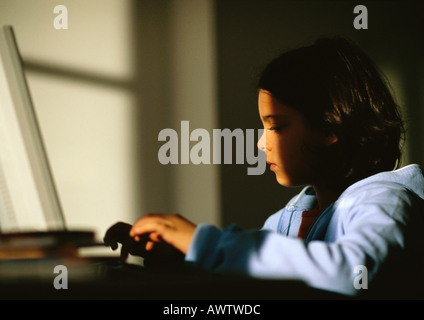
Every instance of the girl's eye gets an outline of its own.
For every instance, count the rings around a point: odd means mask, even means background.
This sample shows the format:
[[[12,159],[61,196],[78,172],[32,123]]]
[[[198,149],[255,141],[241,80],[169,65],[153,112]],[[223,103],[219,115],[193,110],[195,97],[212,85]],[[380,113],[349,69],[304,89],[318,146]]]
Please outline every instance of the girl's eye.
[[[278,131],[283,127],[279,126],[274,126],[276,127],[271,127],[266,130],[273,131]]]

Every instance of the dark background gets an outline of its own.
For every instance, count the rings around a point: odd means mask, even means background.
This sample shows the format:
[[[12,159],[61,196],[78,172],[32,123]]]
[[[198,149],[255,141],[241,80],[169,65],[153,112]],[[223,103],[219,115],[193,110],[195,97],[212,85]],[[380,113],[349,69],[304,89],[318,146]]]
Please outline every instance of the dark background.
[[[219,0],[215,2],[217,35],[219,118],[220,128],[261,128],[257,110],[256,79],[262,67],[271,59],[282,51],[312,42],[319,36],[343,36],[355,41],[370,55],[385,74],[390,73],[392,79],[398,86],[394,89],[407,121],[407,148],[404,163],[423,163],[424,157],[420,131],[422,121],[424,117],[423,111],[424,103],[423,91],[424,61],[423,39],[424,3],[419,1],[331,1]],[[261,226],[268,216],[282,207],[300,188],[285,188],[278,185],[272,172],[259,176],[246,176],[246,165],[222,165],[220,170],[222,186],[222,220],[224,226],[234,222],[248,228]],[[368,10],[368,30],[356,30],[352,22],[357,15],[352,12],[357,4],[365,5]]]

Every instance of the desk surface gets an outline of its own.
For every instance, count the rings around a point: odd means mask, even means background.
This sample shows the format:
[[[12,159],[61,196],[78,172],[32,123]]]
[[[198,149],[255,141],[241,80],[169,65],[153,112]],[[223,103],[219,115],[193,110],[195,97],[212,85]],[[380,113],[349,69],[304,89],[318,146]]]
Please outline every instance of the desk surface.
[[[233,275],[232,276],[209,273],[187,266],[178,268],[148,269],[135,265],[121,263],[115,259],[77,259],[61,258],[59,259],[40,259],[0,261],[0,299],[50,299],[95,299],[132,300],[136,299],[155,300],[281,300],[326,299],[350,299],[349,297],[311,288],[299,281],[291,280],[262,280]],[[393,291],[387,290],[374,291],[366,290],[358,297],[368,299],[424,299],[424,290],[420,287],[420,292],[404,291],[397,291],[393,297]],[[65,276],[61,271],[55,272],[55,267],[59,265],[66,266],[66,277],[67,289],[54,287],[55,278]]]
[[[341,297],[334,294],[309,288],[301,282],[288,280],[283,281],[254,279],[236,276],[226,276],[208,273],[188,267],[171,269],[155,270],[149,270],[139,266],[119,263],[115,260],[99,260],[38,259],[34,260],[0,261],[0,299],[152,299],[169,300],[180,299],[197,300],[201,299],[214,300],[228,300],[253,299],[257,300],[276,299],[332,299]],[[55,278],[64,276],[63,272],[59,271],[55,273],[54,268],[58,265],[66,266],[66,275],[67,289],[56,289],[54,285]]]

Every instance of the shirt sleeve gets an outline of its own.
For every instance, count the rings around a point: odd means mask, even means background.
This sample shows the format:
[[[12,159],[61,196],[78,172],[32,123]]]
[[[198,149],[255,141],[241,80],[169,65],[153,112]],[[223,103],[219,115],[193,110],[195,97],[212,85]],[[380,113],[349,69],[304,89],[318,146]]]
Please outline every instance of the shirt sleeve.
[[[202,224],[198,226],[186,257],[187,261],[194,262],[205,268],[220,272],[245,274],[261,278],[288,279],[298,279],[313,287],[355,296],[358,291],[354,287],[355,270],[357,266],[365,266],[368,270],[368,277],[372,278],[386,259],[405,245],[405,235],[415,222],[412,213],[415,201],[409,193],[393,188],[364,189],[353,198],[347,198],[338,204],[339,209],[336,213],[337,227],[335,240],[330,243],[323,241],[312,241],[306,244],[302,239],[288,237],[271,230],[244,231],[233,225],[222,230],[212,225]]]

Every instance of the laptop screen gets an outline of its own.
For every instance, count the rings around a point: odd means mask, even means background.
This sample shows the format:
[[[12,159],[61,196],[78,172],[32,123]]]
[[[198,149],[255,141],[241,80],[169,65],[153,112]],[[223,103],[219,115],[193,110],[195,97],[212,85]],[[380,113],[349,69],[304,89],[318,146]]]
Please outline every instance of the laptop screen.
[[[49,166],[48,159],[27,84],[23,67],[13,30],[11,26],[3,26],[0,30],[0,229],[1,233],[29,231],[58,231],[65,230],[65,224],[63,214],[51,171]]]

